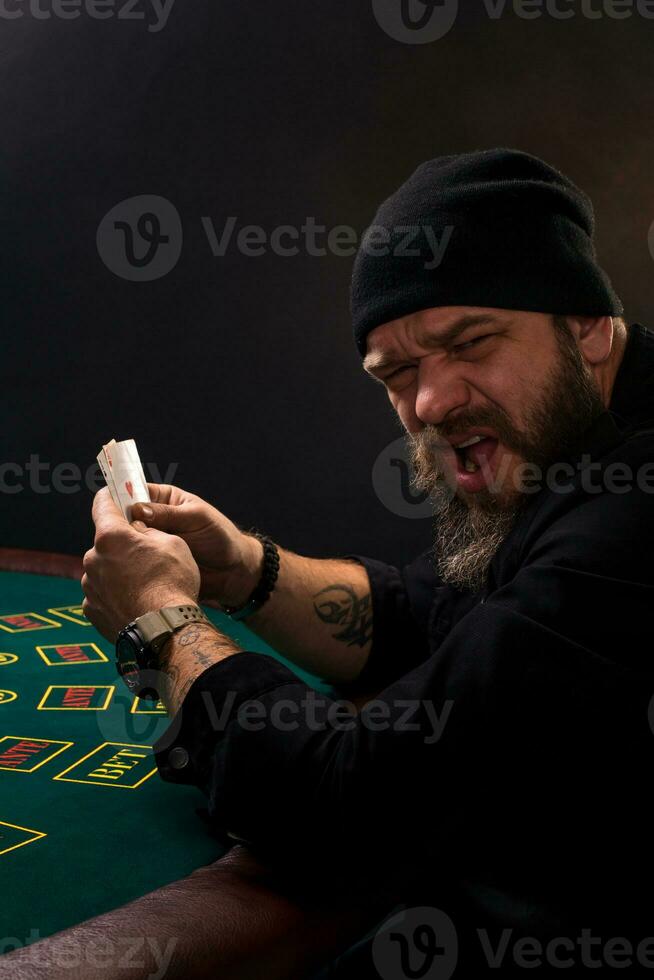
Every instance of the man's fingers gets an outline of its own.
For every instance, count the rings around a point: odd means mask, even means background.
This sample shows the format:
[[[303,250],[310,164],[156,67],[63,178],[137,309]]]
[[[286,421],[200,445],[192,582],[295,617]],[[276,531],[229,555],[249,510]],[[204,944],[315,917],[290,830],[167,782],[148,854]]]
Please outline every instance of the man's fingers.
[[[147,483],[147,487],[152,501],[156,503],[169,504],[173,500],[176,495],[181,495],[182,491],[178,488],[172,485]]]
[[[114,529],[125,527],[129,527],[129,523],[114,502],[108,487],[105,487],[97,492],[94,498],[93,504],[92,515],[96,529],[96,534]]]
[[[89,576],[86,572],[82,577],[81,582],[81,587],[85,597],[90,605],[97,605],[98,603],[99,597],[90,580]]]
[[[170,492],[172,488],[168,485],[157,484],[151,483],[147,483],[146,485],[152,501],[166,503],[170,497]]]
[[[147,533],[149,543],[153,546],[161,545],[164,548],[169,548],[171,545],[171,539],[178,536],[169,530],[165,532],[160,529],[144,525],[144,529],[143,533]],[[180,543],[184,548],[185,546],[182,541]]]
[[[186,532],[198,530],[202,523],[197,508],[191,505],[171,505],[163,503],[135,503],[132,507],[132,518],[144,522],[148,527],[174,534],[182,534]]]

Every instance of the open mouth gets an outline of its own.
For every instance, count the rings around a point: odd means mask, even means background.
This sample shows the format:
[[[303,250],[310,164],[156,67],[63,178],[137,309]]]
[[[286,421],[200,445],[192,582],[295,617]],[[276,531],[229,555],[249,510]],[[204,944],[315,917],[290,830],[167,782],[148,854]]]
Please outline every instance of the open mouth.
[[[455,448],[458,464],[458,468],[472,473],[476,472],[479,468],[475,461],[467,455],[466,449]]]
[[[498,439],[493,437],[474,436],[455,448],[459,472],[473,474],[484,468],[490,461],[498,446]]]

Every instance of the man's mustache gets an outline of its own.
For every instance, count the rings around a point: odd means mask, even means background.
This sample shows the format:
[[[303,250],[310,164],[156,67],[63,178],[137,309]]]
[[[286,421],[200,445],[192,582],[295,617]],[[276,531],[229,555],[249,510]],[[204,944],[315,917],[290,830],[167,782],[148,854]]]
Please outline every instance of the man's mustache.
[[[495,433],[498,440],[505,448],[520,455],[524,452],[526,441],[525,436],[512,427],[507,420],[494,417],[488,416],[476,419],[463,417],[457,421],[456,427],[452,425],[446,428],[427,425],[419,432],[410,437],[418,453],[431,454],[441,459],[455,453],[451,440],[455,433],[477,428],[489,428]]]
[[[448,490],[453,495],[456,490],[456,478],[454,474],[456,451],[444,433],[429,426],[422,430],[411,437],[410,451],[413,474],[411,485],[415,492],[436,495],[440,498]],[[500,489],[507,474],[510,462],[505,454],[494,472],[486,461],[482,462],[481,467],[486,479],[487,490],[492,494]],[[459,425],[458,429],[481,427],[493,428],[498,435],[498,440],[510,450],[512,439],[507,440],[502,431],[505,427],[499,427],[484,420]],[[444,466],[444,460],[450,457],[450,467]]]

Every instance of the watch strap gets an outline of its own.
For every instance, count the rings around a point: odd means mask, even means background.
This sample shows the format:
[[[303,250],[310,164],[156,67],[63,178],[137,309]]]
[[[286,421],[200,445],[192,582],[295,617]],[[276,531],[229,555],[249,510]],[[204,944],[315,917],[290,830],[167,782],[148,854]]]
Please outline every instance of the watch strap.
[[[146,644],[150,645],[155,652],[171,635],[182,627],[193,622],[201,622],[212,625],[209,619],[198,605],[193,604],[163,607],[159,610],[145,614],[137,619],[134,624]]]

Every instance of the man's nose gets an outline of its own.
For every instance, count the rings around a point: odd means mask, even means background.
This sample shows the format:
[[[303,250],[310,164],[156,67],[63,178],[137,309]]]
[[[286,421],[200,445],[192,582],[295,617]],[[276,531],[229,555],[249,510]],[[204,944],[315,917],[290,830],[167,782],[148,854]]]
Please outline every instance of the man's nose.
[[[425,424],[441,425],[451,412],[464,409],[469,403],[470,397],[468,385],[456,372],[456,366],[449,367],[442,364],[428,364],[429,358],[424,358],[420,364],[418,375],[415,408],[416,417]]]

